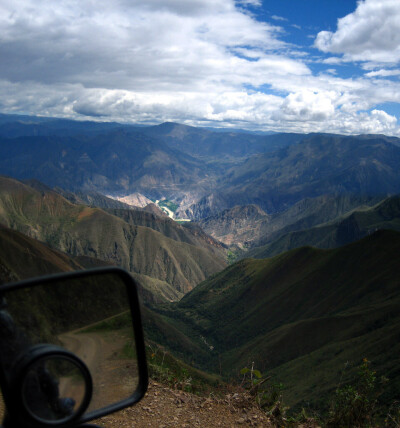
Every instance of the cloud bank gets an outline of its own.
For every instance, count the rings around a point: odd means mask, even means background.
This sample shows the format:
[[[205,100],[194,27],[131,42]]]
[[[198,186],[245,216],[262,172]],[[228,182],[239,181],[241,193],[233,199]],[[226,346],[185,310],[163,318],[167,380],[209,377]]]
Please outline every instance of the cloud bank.
[[[110,120],[139,123],[157,123],[168,120],[197,125],[229,126],[279,131],[400,134],[397,118],[384,111],[379,105],[400,102],[399,71],[395,67],[400,60],[400,37],[395,24],[400,19],[400,2],[396,0],[368,0],[359,3],[355,12],[339,20],[336,32],[320,31],[315,40],[315,51],[283,42],[285,18],[262,22],[252,15],[251,10],[261,6],[260,0],[146,0],[88,1],[50,2],[43,0],[3,0],[0,5],[0,111],[16,112],[86,119]],[[341,77],[331,65],[360,60],[365,73],[356,77]],[[330,68],[316,72],[314,66],[325,59]],[[336,55],[330,58],[318,57],[318,53]]]
[[[399,30],[400,14],[400,2],[397,0],[366,0],[360,2],[355,12],[344,17],[338,20],[338,27],[336,32],[324,31],[320,32],[317,37],[315,43],[316,47],[323,51],[338,54],[344,54],[345,61],[365,61],[394,64],[398,63],[400,59],[400,34]]]

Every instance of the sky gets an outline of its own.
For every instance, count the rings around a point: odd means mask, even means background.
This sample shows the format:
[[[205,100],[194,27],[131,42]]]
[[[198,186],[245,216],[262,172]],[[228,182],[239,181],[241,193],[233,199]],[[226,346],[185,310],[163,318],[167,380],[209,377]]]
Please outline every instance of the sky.
[[[85,0],[0,0],[0,112],[141,124],[154,124],[171,121],[197,126],[227,127],[261,131],[290,132],[324,132],[346,134],[382,134],[400,136],[400,0]]]

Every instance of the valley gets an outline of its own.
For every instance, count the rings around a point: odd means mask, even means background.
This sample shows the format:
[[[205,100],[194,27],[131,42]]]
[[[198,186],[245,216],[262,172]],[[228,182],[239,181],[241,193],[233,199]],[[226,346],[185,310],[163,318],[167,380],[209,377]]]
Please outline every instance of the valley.
[[[169,122],[154,126],[138,127],[113,123],[78,123],[56,119],[27,123],[3,116],[0,132],[0,284],[46,274],[114,265],[127,269],[138,283],[147,343],[181,361],[176,365],[207,373],[217,382],[240,382],[240,370],[253,366],[275,382],[284,384],[284,401],[296,413],[306,406],[328,413],[328,399],[335,391],[340,375],[346,385],[355,374],[362,358],[367,358],[378,374],[390,378],[379,403],[385,408],[399,396],[400,380],[397,359],[400,327],[399,279],[400,223],[400,139],[383,135],[279,134],[262,135],[232,131],[219,132]]]

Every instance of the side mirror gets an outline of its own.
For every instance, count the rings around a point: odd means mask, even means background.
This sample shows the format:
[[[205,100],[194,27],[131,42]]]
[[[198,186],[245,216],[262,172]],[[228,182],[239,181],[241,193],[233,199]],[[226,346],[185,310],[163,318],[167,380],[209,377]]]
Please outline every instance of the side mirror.
[[[1,415],[4,427],[68,427],[77,426],[114,412],[138,402],[147,390],[148,378],[144,342],[136,283],[127,272],[118,268],[102,268],[45,277],[0,286],[0,384],[6,409],[6,415]]]

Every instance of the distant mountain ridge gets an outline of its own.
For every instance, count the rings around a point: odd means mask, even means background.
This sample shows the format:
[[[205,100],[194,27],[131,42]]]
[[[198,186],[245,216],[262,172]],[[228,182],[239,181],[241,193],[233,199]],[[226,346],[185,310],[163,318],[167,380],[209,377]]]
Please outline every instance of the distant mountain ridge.
[[[145,198],[160,199],[166,198],[179,208],[175,211],[175,218],[195,220],[210,235],[228,245],[242,249],[266,245],[292,232],[309,229],[333,220],[365,205],[372,205],[388,196],[400,194],[400,139],[380,135],[346,136],[326,134],[283,134],[261,135],[236,131],[216,132],[211,130],[172,123],[143,127],[115,124],[67,121],[48,118],[8,117],[2,115],[0,119],[0,127],[11,124],[18,132],[0,128],[0,172],[21,179],[39,179],[51,188],[55,187],[73,202],[109,209],[125,209],[129,207],[111,201],[102,195],[109,194],[121,198],[130,194],[142,194]],[[157,214],[156,208],[150,205],[145,210]],[[254,210],[260,210],[266,215],[256,214]]]
[[[296,143],[302,139],[304,135],[284,133],[282,134],[258,135],[254,133],[242,131],[243,132],[225,130],[220,132],[171,122],[167,122],[159,125],[145,128],[141,130],[145,134],[163,141],[173,148],[195,157],[208,158],[222,157],[235,158],[243,158],[258,153],[271,152],[283,147]]]
[[[284,134],[262,135],[234,131],[220,132],[173,123],[144,127],[114,124],[66,121],[51,119],[22,118],[19,122],[15,117],[2,117],[2,126],[12,123],[15,128],[21,127],[20,132],[0,132],[0,173],[20,179],[37,179],[51,187],[57,186],[66,190],[114,194],[122,197],[137,191],[147,197],[158,198],[166,197],[180,205],[177,216],[198,220],[209,217],[236,206],[256,205],[269,214],[285,211],[299,201],[324,195],[378,196],[383,198],[400,192],[400,175],[398,168],[400,157],[400,139],[380,135],[346,136],[323,134]],[[33,125],[39,132],[30,132]]]
[[[0,172],[5,175],[9,175],[19,179],[36,179],[52,187],[60,187],[67,190],[100,191],[104,193],[140,191],[158,198],[172,193],[181,194],[185,187],[197,191],[204,191],[203,187],[209,188],[209,184],[203,179],[212,172],[207,166],[191,157],[171,149],[167,146],[138,132],[117,129],[111,132],[94,136],[52,137],[48,136],[36,137],[0,138]]]
[[[301,142],[271,153],[255,155],[242,164],[233,168],[225,174],[214,191],[197,202],[183,209],[181,214],[195,220],[217,214],[223,210],[239,205],[255,204],[269,214],[283,211],[305,198],[313,198],[323,195],[377,196],[382,197],[400,193],[400,146],[392,141],[382,137],[351,137],[318,135],[305,136]]]
[[[356,241],[381,229],[388,229],[395,230],[400,232],[400,196],[392,196],[369,208],[357,209],[347,214],[328,222],[312,227],[302,229],[297,224],[297,230],[290,231],[290,226],[280,231],[280,235],[273,237],[268,244],[251,249],[246,255],[246,257],[262,258],[270,257],[283,252],[306,245],[311,245],[320,248],[335,248]]]

